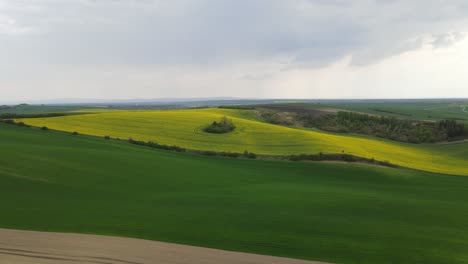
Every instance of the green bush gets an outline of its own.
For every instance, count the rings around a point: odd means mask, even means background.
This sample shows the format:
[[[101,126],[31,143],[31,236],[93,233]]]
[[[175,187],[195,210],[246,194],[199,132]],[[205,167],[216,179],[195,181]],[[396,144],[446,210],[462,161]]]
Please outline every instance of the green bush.
[[[243,154],[244,157],[251,159],[256,159],[257,157],[258,156],[254,153],[250,152],[246,150],[245,150]]]
[[[232,121],[225,116],[220,120],[222,121],[219,122],[215,121],[209,126],[204,129],[205,132],[210,133],[221,134],[230,132],[234,130],[235,128],[235,126]]]

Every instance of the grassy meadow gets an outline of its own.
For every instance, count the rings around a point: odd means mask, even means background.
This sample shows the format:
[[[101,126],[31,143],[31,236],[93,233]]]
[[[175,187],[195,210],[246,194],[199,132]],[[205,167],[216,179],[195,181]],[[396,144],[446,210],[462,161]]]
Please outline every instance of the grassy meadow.
[[[81,135],[0,124],[0,204],[1,212],[0,227],[7,228],[119,235],[232,250],[342,263],[468,263],[468,177],[441,175],[410,170],[361,165],[231,159],[177,153],[132,145],[123,141],[110,140]]]
[[[450,119],[464,122],[468,122],[468,101],[461,99],[458,101],[441,101],[409,102],[391,102],[387,101],[383,102],[368,102],[338,103],[326,103],[322,104],[314,103],[305,103],[291,104],[294,105],[300,105],[313,108],[333,108],[353,111],[377,115],[392,116],[392,117],[409,119],[424,120],[435,120]]]
[[[175,145],[191,149],[239,152],[246,150],[259,154],[268,155],[315,154],[320,152],[329,153],[346,153],[393,163],[404,167],[447,174],[468,175],[468,142],[444,145],[440,144],[416,144],[401,143],[374,138],[334,134],[317,131],[295,129],[268,124],[252,120],[253,116],[249,110],[217,109],[191,109],[193,110],[145,111],[115,111],[58,117],[22,119],[25,123],[39,127],[46,126],[53,129],[71,132],[76,131],[84,134],[125,139],[132,138],[137,140],[154,141],[162,144]],[[233,132],[225,134],[212,134],[204,132],[203,128],[212,122],[220,119],[223,115],[229,116],[237,127]]]

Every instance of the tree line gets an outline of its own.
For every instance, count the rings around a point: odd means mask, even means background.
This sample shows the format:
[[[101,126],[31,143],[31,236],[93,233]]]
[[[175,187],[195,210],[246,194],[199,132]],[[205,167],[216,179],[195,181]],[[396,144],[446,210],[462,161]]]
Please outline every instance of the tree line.
[[[335,161],[352,162],[356,162],[373,164],[382,166],[393,167],[398,167],[398,166],[387,161],[380,161],[373,158],[368,158],[356,156],[351,154],[343,153],[330,154],[321,152],[317,154],[306,154],[294,155],[288,156],[288,159],[292,161]]]
[[[56,117],[63,116],[72,115],[72,113],[50,113],[30,114],[24,114],[6,113],[2,113],[4,114],[0,114],[0,120],[11,119],[30,118],[39,118]]]
[[[340,111],[335,114],[323,114],[305,113],[301,112],[297,113],[290,113],[285,117],[286,113],[266,111],[260,115],[268,123],[290,126],[301,126],[307,128],[317,128],[325,131],[339,133],[354,133],[368,135],[402,142],[419,143],[432,143],[437,142],[462,140],[468,138],[468,129],[465,124],[452,120],[443,120],[436,122],[403,119],[399,119],[394,117],[376,116],[352,112]]]
[[[402,119],[398,119],[394,117],[376,116],[351,112],[338,112],[334,118],[326,117],[315,121],[308,119],[304,116],[304,120],[313,122],[321,129],[332,131],[354,133],[359,133],[403,142],[418,143],[430,143],[444,141],[454,141],[463,139],[468,136],[468,131],[463,123],[459,123],[454,120],[444,120],[437,122],[418,121]]]

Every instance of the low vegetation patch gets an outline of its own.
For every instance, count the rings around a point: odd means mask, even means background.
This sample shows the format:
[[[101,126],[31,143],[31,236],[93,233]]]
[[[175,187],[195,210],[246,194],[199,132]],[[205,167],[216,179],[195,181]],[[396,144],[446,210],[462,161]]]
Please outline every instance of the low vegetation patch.
[[[219,122],[215,121],[209,126],[204,129],[205,132],[219,134],[227,133],[232,131],[236,128],[231,119],[229,119],[225,116],[223,116],[221,120]]]
[[[136,140],[129,138],[128,141],[129,143],[137,145],[146,146],[153,148],[168,150],[179,152],[185,152],[186,150],[187,149],[177,146],[172,146],[161,144],[155,142],[149,141],[148,142]]]
[[[294,155],[288,156],[288,159],[292,161],[335,161],[352,162],[356,162],[372,164],[389,167],[398,167],[398,166],[387,161],[380,161],[373,158],[369,158],[361,157],[350,154],[327,154],[321,152],[317,154],[308,154]]]

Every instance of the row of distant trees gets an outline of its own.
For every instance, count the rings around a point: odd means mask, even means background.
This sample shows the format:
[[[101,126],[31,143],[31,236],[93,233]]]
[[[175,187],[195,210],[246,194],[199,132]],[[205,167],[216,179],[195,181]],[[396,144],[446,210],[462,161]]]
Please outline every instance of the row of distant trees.
[[[161,149],[174,151],[179,152],[189,152],[207,156],[218,156],[225,157],[238,158],[242,157],[252,159],[256,159],[257,155],[254,153],[246,150],[242,153],[234,152],[226,152],[198,150],[189,150],[185,148],[173,145],[169,145],[161,144],[151,141],[143,141],[135,140],[129,137],[128,142],[132,144],[144,146]],[[105,136],[104,139],[111,139],[111,136]]]
[[[465,124],[454,120],[442,120],[438,122],[433,122],[403,119],[398,119],[394,117],[376,116],[352,112],[341,111],[335,114],[319,114],[299,112],[300,113],[290,113],[290,118],[284,118],[283,113],[272,111],[265,111],[260,116],[266,121],[270,123],[289,126],[295,126],[298,124],[308,128],[317,128],[326,131],[340,133],[356,133],[389,139],[402,142],[419,143],[429,143],[447,141],[454,141],[468,138],[468,129]]]

